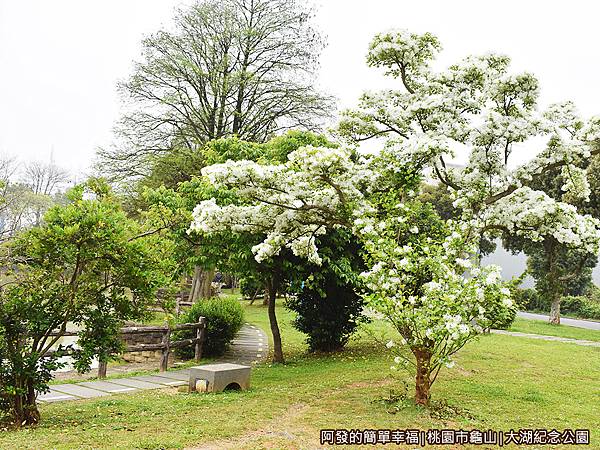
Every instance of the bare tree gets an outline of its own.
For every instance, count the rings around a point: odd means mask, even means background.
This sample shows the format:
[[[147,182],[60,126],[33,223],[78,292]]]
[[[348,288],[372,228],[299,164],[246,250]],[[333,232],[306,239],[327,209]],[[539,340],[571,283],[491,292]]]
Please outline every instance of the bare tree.
[[[31,162],[27,164],[24,169],[24,181],[30,187],[34,194],[48,195],[52,195],[60,184],[68,182],[70,178],[68,171],[52,163]]]
[[[8,156],[4,155],[0,155],[0,211],[3,211],[6,206],[6,196],[10,182],[16,173],[18,169],[18,164],[15,158]]]
[[[143,40],[143,60],[136,64],[133,75],[118,86],[128,108],[116,128],[119,146],[98,152],[103,169],[119,180],[147,175],[152,157],[180,148],[197,149],[209,140],[234,135],[249,141],[262,142],[277,132],[291,128],[318,129],[334,104],[331,98],[318,92],[313,86],[323,39],[311,24],[312,10],[304,6],[304,2],[293,0],[204,0],[176,13],[174,32],[161,31]]]
[[[47,210],[51,203],[51,196],[55,194],[60,186],[70,180],[70,174],[64,169],[59,167],[53,163],[29,162],[25,167],[23,173],[23,182],[30,190],[33,195],[31,204],[29,205],[32,210],[33,216],[33,225],[40,225],[42,214]]]
[[[13,237],[15,233],[24,228],[31,226],[39,225],[45,211],[56,202],[63,186],[70,178],[68,172],[52,163],[46,163],[34,162],[21,166],[15,158],[0,154],[0,241],[4,241]]]

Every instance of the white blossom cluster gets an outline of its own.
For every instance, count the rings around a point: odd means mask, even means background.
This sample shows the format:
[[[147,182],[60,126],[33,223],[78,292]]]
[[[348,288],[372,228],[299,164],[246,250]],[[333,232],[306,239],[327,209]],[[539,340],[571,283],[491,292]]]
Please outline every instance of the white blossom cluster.
[[[488,226],[504,228],[510,232],[521,235],[534,241],[542,241],[544,236],[552,235],[561,243],[577,248],[596,255],[600,250],[597,235],[600,224],[599,220],[588,215],[582,215],[578,213],[576,207],[570,204],[555,201],[543,192],[533,190],[527,187],[523,187],[518,189],[509,196],[501,199],[485,211],[484,220]]]
[[[600,231],[593,221],[547,197],[529,215],[524,212],[524,204],[533,207],[538,194],[530,189],[524,189],[549,167],[568,166],[563,172],[565,179],[563,200],[586,199],[589,195],[589,186],[584,172],[576,168],[576,164],[590,157],[592,151],[600,151],[600,118],[596,117],[586,122],[580,118],[572,102],[557,103],[542,111],[538,108],[539,82],[529,73],[513,74],[509,72],[510,59],[506,56],[491,54],[467,58],[441,72],[434,72],[429,66],[440,47],[436,38],[429,34],[419,35],[403,30],[376,35],[368,56],[368,64],[385,68],[388,74],[398,78],[402,89],[368,93],[362,96],[358,109],[344,112],[339,128],[340,135],[358,141],[375,137],[386,137],[387,163],[402,165],[409,163],[429,168],[456,191],[457,203],[469,218],[482,216],[481,224],[500,222],[518,234],[539,240],[550,234],[562,242],[583,242],[593,249],[592,241],[600,241]],[[525,142],[539,143],[540,139],[547,141],[546,148],[531,161],[515,169],[510,164],[511,155]],[[445,163],[459,149],[469,150],[468,166],[460,171],[447,169]],[[571,240],[569,230],[574,233],[587,233]],[[561,225],[571,221],[576,224],[568,227]],[[501,205],[493,206],[499,200]]]
[[[266,166],[250,161],[230,161],[204,168],[201,173],[217,188],[234,188],[239,201],[235,204],[219,206],[214,199],[202,202],[194,210],[190,231],[199,231],[205,233],[224,231],[257,233],[266,235],[264,240],[253,248],[256,260],[260,262],[277,254],[285,247],[290,249],[295,255],[304,257],[317,264],[321,263],[315,242],[316,237],[326,232],[328,228],[347,224],[351,213],[360,211],[367,206],[359,185],[369,182],[374,175],[365,163],[354,163],[351,150],[340,148],[322,148],[309,146],[290,153],[286,164]]]
[[[562,191],[564,192],[563,197],[567,202],[572,203],[576,202],[579,200],[589,201],[591,192],[589,181],[588,182],[586,171],[579,167],[571,165],[564,165],[561,170],[561,175],[565,181],[562,187]]]

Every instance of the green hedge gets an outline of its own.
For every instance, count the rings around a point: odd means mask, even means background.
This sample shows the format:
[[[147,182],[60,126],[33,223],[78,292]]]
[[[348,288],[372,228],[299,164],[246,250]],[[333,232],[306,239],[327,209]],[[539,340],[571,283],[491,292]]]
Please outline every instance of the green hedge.
[[[520,289],[516,289],[513,293],[513,299],[518,308],[523,310],[532,311],[549,311],[550,307],[549,303],[546,299],[539,295],[535,289],[531,288],[524,288]]]
[[[568,296],[562,298],[561,305],[561,313],[575,316],[587,319],[591,319],[600,320],[600,303],[597,302],[587,297],[581,296]]]
[[[204,316],[207,321],[207,325],[203,349],[203,356],[220,356],[226,351],[230,343],[241,328],[244,322],[244,311],[240,303],[236,300],[232,298],[215,298],[217,299],[201,300],[196,303],[185,313],[181,315],[178,321],[180,323],[190,323],[197,322],[199,317]],[[183,330],[175,333],[174,334],[173,340],[186,339],[195,337],[195,330]],[[181,348],[176,350],[177,355],[184,358],[192,358],[194,353],[193,346]]]

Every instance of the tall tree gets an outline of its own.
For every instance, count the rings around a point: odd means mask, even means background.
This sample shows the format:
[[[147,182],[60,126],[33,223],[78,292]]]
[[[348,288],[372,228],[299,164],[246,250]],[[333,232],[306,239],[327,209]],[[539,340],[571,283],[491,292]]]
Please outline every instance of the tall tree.
[[[311,24],[312,12],[302,1],[290,0],[204,0],[176,13],[174,31],[161,31],[143,40],[143,61],[136,63],[133,75],[118,86],[129,108],[116,128],[120,141],[119,147],[100,152],[101,161],[111,163],[103,167],[118,179],[148,175],[155,157],[181,149],[195,150],[210,140],[235,135],[247,141],[263,142],[279,131],[291,128],[316,129],[327,114],[333,102],[314,88],[314,79],[323,42],[321,35]]]
[[[314,81],[323,40],[311,22],[313,11],[302,2],[294,0],[203,0],[176,12],[174,31],[161,31],[143,40],[143,60],[136,64],[133,75],[118,86],[128,108],[116,129],[119,146],[99,153],[103,173],[116,180],[142,179],[141,184],[152,187],[162,184],[174,188],[178,182],[190,180],[204,165],[197,152],[210,140],[233,136],[252,142],[265,142],[275,134],[289,128],[316,129],[328,114],[333,102],[314,88]],[[192,299],[207,296],[214,272],[197,266],[193,269],[192,287],[202,286],[206,289],[192,289]]]
[[[527,271],[534,279],[537,292],[546,300],[550,307],[550,314],[549,321],[553,324],[560,325],[560,308],[562,296],[570,295],[581,295],[590,285],[592,281],[592,270],[598,262],[598,255],[572,248],[563,244],[551,235],[545,236],[541,242],[533,241],[506,233],[503,237],[504,246],[514,252],[524,252],[527,256]],[[553,199],[574,205],[581,211],[596,217],[600,217],[600,211],[597,207],[598,185],[591,189],[587,189],[579,196],[575,196],[565,191],[571,176],[575,176],[582,169],[578,167],[569,169],[555,168],[549,170],[537,178],[532,187],[544,192]],[[589,160],[580,161],[580,165],[591,166],[586,172],[593,177],[593,168]],[[599,158],[595,156],[593,160]]]

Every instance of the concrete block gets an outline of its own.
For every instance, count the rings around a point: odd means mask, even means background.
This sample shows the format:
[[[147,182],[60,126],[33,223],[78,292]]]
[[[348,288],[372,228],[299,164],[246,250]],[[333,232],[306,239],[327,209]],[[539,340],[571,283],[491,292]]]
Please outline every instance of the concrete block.
[[[204,379],[206,383],[206,392],[220,392],[226,389],[248,389],[250,385],[250,377],[251,367],[237,364],[224,363],[220,364],[212,364],[194,367],[190,368],[189,383],[188,388],[191,393],[201,384],[197,382]]]

